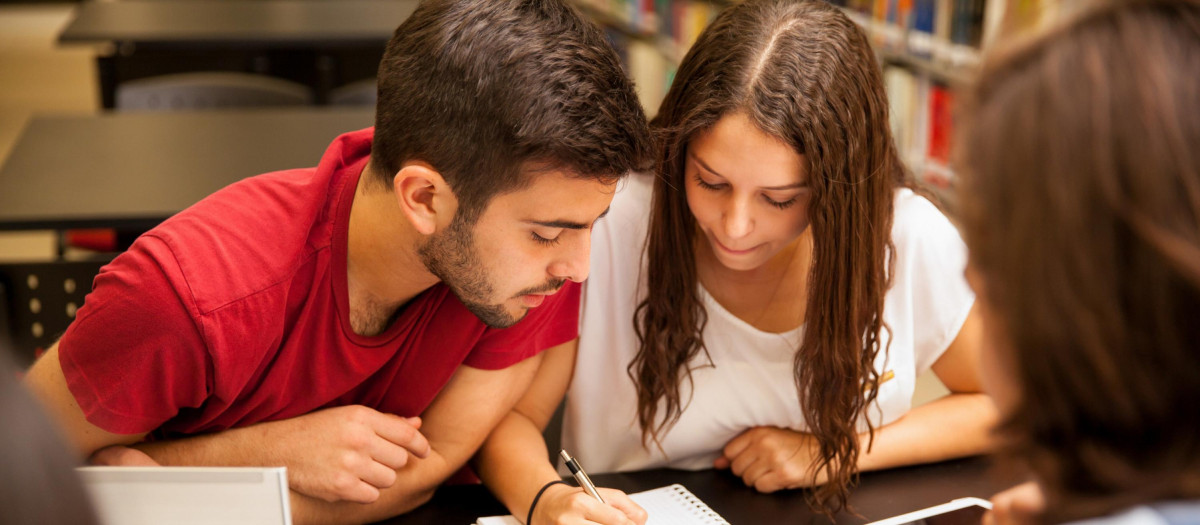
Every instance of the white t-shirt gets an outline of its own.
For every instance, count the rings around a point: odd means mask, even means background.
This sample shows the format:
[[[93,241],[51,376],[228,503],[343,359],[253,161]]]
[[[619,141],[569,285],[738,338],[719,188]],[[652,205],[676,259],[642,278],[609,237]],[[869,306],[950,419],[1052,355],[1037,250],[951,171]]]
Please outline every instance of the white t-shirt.
[[[1109,515],[1071,522],[1067,525],[1193,525],[1200,524],[1200,501],[1188,501],[1172,501],[1156,503],[1152,505],[1143,505],[1135,507]]]
[[[635,309],[646,294],[643,253],[647,233],[652,191],[652,177],[633,174],[623,182],[606,217],[596,223],[592,236],[591,269],[583,294],[579,352],[564,415],[563,446],[595,473],[667,467],[695,470],[711,467],[725,445],[744,430],[757,426],[777,426],[804,431],[807,427],[800,408],[793,373],[793,358],[803,336],[803,327],[784,333],[764,333],[729,313],[701,287],[700,294],[709,319],[702,334],[712,365],[701,351],[692,365],[692,385],[684,380],[681,394],[685,405],[678,423],[661,439],[665,455],[651,444],[650,450],[643,448],[636,418],[637,394],[626,369],[640,347],[633,324]],[[955,338],[975,299],[963,277],[967,252],[956,229],[932,203],[906,189],[897,191],[892,235],[896,248],[894,281],[885,298],[884,319],[891,330],[890,352],[880,352],[876,367],[881,374],[892,371],[894,378],[881,384],[877,402],[867,410],[876,427],[895,421],[910,409],[916,376],[929,368]],[[889,337],[884,329],[881,340],[886,345]],[[860,431],[866,431],[865,421],[859,420]]]

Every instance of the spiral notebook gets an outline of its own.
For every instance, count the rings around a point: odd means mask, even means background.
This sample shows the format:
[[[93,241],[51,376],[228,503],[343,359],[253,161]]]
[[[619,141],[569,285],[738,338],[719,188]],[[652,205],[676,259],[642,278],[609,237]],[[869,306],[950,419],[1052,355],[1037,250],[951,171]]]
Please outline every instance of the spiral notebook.
[[[727,521],[714,511],[682,485],[675,484],[629,495],[631,499],[646,510],[649,516],[646,525],[729,525]],[[480,517],[475,525],[520,525],[519,521],[511,516]]]

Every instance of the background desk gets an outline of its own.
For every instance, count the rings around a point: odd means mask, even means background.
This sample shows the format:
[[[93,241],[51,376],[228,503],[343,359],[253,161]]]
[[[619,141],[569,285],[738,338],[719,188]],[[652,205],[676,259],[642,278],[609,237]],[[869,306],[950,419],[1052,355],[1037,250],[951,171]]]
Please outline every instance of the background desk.
[[[254,72],[286,78],[312,86],[318,103],[323,103],[332,87],[374,76],[385,45],[397,27],[414,11],[418,0],[280,0],[245,2],[209,0],[125,0],[117,2],[86,2],[79,5],[75,17],[59,35],[59,43],[114,44],[110,52],[97,57],[103,108],[114,108],[116,85],[123,81],[155,75],[201,70]]]
[[[837,523],[864,523],[943,503],[956,498],[971,496],[986,498],[1021,481],[1014,478],[1002,479],[990,472],[990,460],[983,458],[969,459],[864,474],[858,487],[852,492],[851,503],[864,519],[844,513],[837,516]],[[733,525],[828,523],[824,518],[811,512],[805,502],[803,490],[761,495],[727,472],[710,470],[695,472],[661,469],[627,474],[607,474],[591,476],[597,485],[635,492],[680,482]],[[382,522],[395,525],[471,524],[480,516],[507,514],[507,510],[481,485],[443,487],[438,490],[431,502],[406,515]]]
[[[178,113],[130,113],[87,116],[41,116],[33,118],[18,140],[0,174],[0,230],[117,227],[148,229],[224,186],[249,176],[277,170],[315,166],[332,140],[341,133],[367,127],[373,124],[373,109],[296,108]]]

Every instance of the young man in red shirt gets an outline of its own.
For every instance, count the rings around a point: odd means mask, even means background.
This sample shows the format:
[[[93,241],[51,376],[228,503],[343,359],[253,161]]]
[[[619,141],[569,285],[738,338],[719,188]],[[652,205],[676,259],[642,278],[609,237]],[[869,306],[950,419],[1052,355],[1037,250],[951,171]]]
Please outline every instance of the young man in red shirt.
[[[296,521],[372,521],[409,510],[427,500],[437,485],[459,470],[525,390],[545,351],[577,337],[579,283],[587,276],[590,228],[605,212],[619,178],[648,159],[649,137],[635,93],[602,33],[560,0],[427,0],[397,29],[380,66],[376,128],[344,134],[332,143],[316,168],[267,173],[227,187],[151,230],[102,270],[75,322],[28,374],[27,382],[55,414],[80,450],[97,462],[184,465],[287,465]]]

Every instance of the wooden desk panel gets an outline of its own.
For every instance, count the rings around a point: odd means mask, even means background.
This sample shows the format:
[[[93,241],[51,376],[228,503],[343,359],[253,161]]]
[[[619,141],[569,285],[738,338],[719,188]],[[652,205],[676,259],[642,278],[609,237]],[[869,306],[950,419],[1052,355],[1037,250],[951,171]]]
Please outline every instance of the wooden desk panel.
[[[147,229],[223,187],[249,176],[280,170],[315,166],[331,141],[339,134],[373,125],[373,109],[302,108],[176,113],[130,113],[87,116],[39,116],[31,120],[0,172],[0,229],[56,229],[98,227],[122,227]]]

